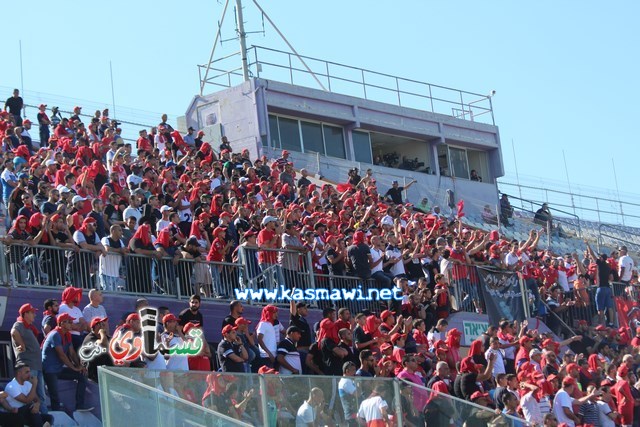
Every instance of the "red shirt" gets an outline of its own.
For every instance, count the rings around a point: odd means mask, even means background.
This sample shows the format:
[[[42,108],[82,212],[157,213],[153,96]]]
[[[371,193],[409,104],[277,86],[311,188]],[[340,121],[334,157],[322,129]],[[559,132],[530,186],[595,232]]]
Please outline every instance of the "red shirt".
[[[262,250],[258,253],[259,263],[270,264],[277,264],[277,251],[273,250],[266,251]],[[257,240],[258,246],[262,248],[269,242],[271,241],[276,234],[274,231],[264,228],[259,232]]]
[[[545,269],[544,269],[542,273],[544,279],[544,283],[546,287],[550,287],[556,283],[557,283],[558,279],[558,269],[557,271],[554,267],[550,267]]]
[[[626,381],[619,381],[613,386],[612,390],[617,402],[617,410],[620,414],[620,424],[630,425],[633,424],[634,399],[631,393],[629,383]]]
[[[224,258],[223,250],[226,245],[226,243],[223,239],[217,238],[213,241],[210,250],[207,256],[208,261],[218,262],[222,262]]]
[[[467,269],[466,265],[460,265],[454,263],[452,266],[452,275],[453,279],[463,279],[467,278],[468,272],[467,274]],[[459,251],[451,250],[450,253],[450,259],[456,260],[466,264],[466,258],[464,250]]]
[[[152,152],[153,150],[151,143],[148,138],[143,137],[139,137],[137,141],[137,146],[139,151],[142,150],[149,152]]]

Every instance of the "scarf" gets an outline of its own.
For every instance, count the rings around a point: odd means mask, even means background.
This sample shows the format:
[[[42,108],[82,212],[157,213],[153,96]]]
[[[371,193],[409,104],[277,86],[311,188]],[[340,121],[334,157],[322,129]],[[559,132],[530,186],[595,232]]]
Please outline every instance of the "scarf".
[[[473,357],[471,356],[479,355],[483,355],[482,346],[482,341],[478,340],[476,340],[472,342],[472,343],[469,350],[468,356]]]
[[[449,390],[445,382],[441,380],[436,382],[432,385],[432,391],[427,401],[427,405],[428,404],[433,400],[438,397],[438,395],[442,393],[443,394],[449,395]]]
[[[277,313],[278,312],[278,308],[276,306],[272,305],[268,305],[263,308],[263,309],[261,313],[261,317],[260,322],[266,322],[272,324],[273,324],[272,315],[273,313]]]
[[[44,219],[44,215],[39,212],[35,212],[29,219],[27,227],[28,231],[33,235],[35,235],[40,232],[41,228],[42,220]],[[49,238],[48,233],[44,233],[41,240],[42,244],[49,244]]]
[[[140,225],[132,237],[132,239],[136,239],[140,240],[143,246],[147,247],[152,244],[151,243],[150,230],[150,225],[146,224],[142,224],[144,225]]]
[[[68,287],[63,291],[61,298],[63,302],[68,305],[70,303],[77,305],[80,303],[82,296],[82,288]]]
[[[326,338],[332,341],[336,344],[339,343],[339,338],[337,329],[334,322],[329,319],[325,319],[320,322],[320,326],[319,328],[317,342],[321,343],[324,338]]]
[[[28,227],[28,220],[27,216],[23,215],[19,215],[14,221],[13,225],[9,231],[9,233],[16,231],[19,232],[26,232]],[[19,222],[22,220],[26,221],[25,222],[25,230],[20,230],[19,227]]]
[[[97,221],[94,218],[90,217],[88,217],[84,219],[81,226],[78,230],[79,231],[85,235],[88,235],[88,225],[93,223],[94,225]]]
[[[199,219],[195,219],[192,223],[190,231],[190,236],[194,236],[195,237],[199,240],[204,240],[204,238],[200,229],[199,228],[200,224],[204,223],[203,222],[203,221]]]
[[[71,333],[69,332],[64,332],[60,326],[56,326],[50,333],[54,331],[53,330],[57,331],[60,335],[62,340],[62,345],[64,346],[69,343],[71,342]]]
[[[363,327],[364,332],[368,334],[373,338],[377,337],[382,336],[381,332],[379,330],[380,321],[375,315],[371,315],[366,317],[365,325]]]
[[[462,360],[460,364],[460,374],[467,373],[476,373],[477,371],[477,367],[475,363],[473,361],[472,357],[467,356],[463,359]]]
[[[27,323],[25,319],[21,316],[20,316],[18,317],[17,318],[17,322],[21,323],[25,326],[24,327],[32,331],[36,339],[38,339],[39,333],[38,329],[32,324],[34,323]]]

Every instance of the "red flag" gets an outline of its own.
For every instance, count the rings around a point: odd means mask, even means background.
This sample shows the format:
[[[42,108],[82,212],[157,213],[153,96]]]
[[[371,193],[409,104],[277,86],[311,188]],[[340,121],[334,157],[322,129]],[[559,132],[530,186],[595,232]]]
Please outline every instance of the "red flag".
[[[630,336],[634,336],[635,329],[634,327],[632,331],[629,323],[633,320],[635,324],[640,318],[640,310],[637,303],[633,301],[625,299],[624,297],[614,297],[615,302],[618,316],[618,322],[621,327],[625,327]]]
[[[457,216],[458,218],[462,218],[465,214],[463,211],[464,207],[464,201],[462,200],[460,200],[457,205]]]
[[[336,189],[337,187],[338,192],[342,193],[347,191],[351,189],[352,188],[351,184],[347,183],[340,183],[342,184],[337,184]]]

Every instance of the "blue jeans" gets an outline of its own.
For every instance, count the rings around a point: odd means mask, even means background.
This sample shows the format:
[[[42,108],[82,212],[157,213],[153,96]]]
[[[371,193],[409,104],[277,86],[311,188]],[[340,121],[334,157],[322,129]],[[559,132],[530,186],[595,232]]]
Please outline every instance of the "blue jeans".
[[[604,311],[608,308],[610,309],[614,309],[614,302],[612,294],[612,291],[610,287],[598,287],[596,293],[596,308],[598,312]]]
[[[379,288],[390,288],[392,283],[392,277],[388,274],[381,270],[379,270],[372,274],[371,277],[372,278],[376,281],[379,286]]]
[[[38,397],[40,401],[40,412],[43,414],[48,414],[48,409],[46,403],[45,385],[44,380],[43,372],[39,370],[31,369],[31,375],[37,378],[37,382],[36,391]]]
[[[260,263],[259,265],[261,270],[265,277],[265,288],[272,290],[272,289],[276,289],[280,285],[284,286],[285,282],[281,266],[277,264]]]
[[[76,409],[85,407],[85,398],[87,382],[87,377],[81,373],[70,369],[65,366],[60,373],[44,373],[44,377],[51,400],[51,409],[54,411],[60,411],[60,400],[58,390],[58,379],[65,380],[77,380],[76,392],[75,396],[76,402]]]

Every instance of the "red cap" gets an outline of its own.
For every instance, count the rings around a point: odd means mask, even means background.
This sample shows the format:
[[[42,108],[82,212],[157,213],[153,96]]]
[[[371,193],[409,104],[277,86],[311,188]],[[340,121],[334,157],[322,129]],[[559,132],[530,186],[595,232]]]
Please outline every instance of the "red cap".
[[[162,320],[163,324],[165,324],[168,322],[172,321],[176,321],[176,323],[179,319],[176,316],[171,313],[169,313],[165,315]]]
[[[22,305],[19,310],[19,314],[22,315],[27,312],[32,311],[38,311],[38,309],[32,306],[32,305],[28,303],[23,305]]]
[[[219,227],[221,226],[217,227],[213,230],[213,234],[214,236],[218,236],[218,234],[222,233],[226,233],[226,227]]]
[[[602,325],[598,325],[595,329],[597,331],[606,331],[607,329],[606,327]]]
[[[258,373],[261,374],[279,374],[277,373],[279,372],[272,368],[270,368],[267,366],[263,366],[259,368]]]
[[[75,106],[74,109],[74,110],[78,109],[82,109],[83,108],[79,106]]]
[[[602,380],[600,384],[601,387],[609,387],[614,385],[614,384],[611,380],[607,379],[603,380]]]
[[[394,333],[395,334],[391,335],[391,342],[394,343],[400,339],[406,338],[407,335],[406,334]]]
[[[473,401],[480,398],[484,398],[488,399],[490,394],[477,391],[471,395],[470,400]]]
[[[199,323],[189,322],[185,324],[183,328],[183,333],[186,334],[191,330],[191,329],[200,327]]]
[[[285,150],[283,150],[281,155],[284,156],[291,153],[288,152],[290,151]]]
[[[243,325],[248,325],[252,323],[251,321],[243,317],[240,317],[236,319],[235,324],[236,326]]]
[[[29,123],[29,124],[33,123],[28,119],[24,119],[23,122],[23,124]]]
[[[37,107],[40,108],[41,108],[45,107],[46,109],[47,105],[48,104],[41,104]]]
[[[550,382],[558,378],[557,375],[553,374],[549,375],[546,379],[549,383]]]
[[[543,348],[548,346],[554,343],[554,341],[552,339],[548,338],[542,342],[542,346]]]
[[[523,345],[528,342],[530,342],[533,340],[530,337],[525,335],[526,336],[522,336],[519,340],[519,344],[522,345]]]
[[[389,349],[391,349],[394,347],[389,343],[383,343],[380,347],[380,349],[381,351],[385,351]]]
[[[57,316],[57,323],[60,324],[65,321],[73,321],[76,319],[67,313],[62,313]]]
[[[128,322],[135,320],[140,320],[140,318],[139,314],[135,313],[132,313],[128,315],[125,321]]]
[[[386,320],[386,318],[393,315],[394,313],[389,310],[384,310],[380,315],[381,320]]]
[[[572,385],[576,385],[576,380],[572,377],[567,376],[567,377],[564,378],[562,382],[563,387]]]
[[[582,319],[583,320],[579,320],[578,323],[580,325],[588,325],[588,322],[586,320]]]
[[[98,317],[94,317],[96,318],[93,318],[90,324],[90,328],[92,329],[99,323],[104,322],[108,320],[108,317],[102,318]]]
[[[620,377],[624,377],[628,375],[629,371],[627,366],[623,364],[617,370],[617,375]]]
[[[579,366],[575,363],[569,363],[568,365],[567,363],[566,370],[568,372],[570,372],[574,370],[579,370]]]
[[[254,231],[250,230],[246,232],[245,232],[243,236],[246,238],[253,237],[254,237],[258,234]]]
[[[225,335],[233,331],[237,330],[237,326],[227,325],[222,329],[222,334]]]
[[[221,218],[225,217],[230,218],[233,216],[230,213],[225,211],[226,212],[222,212],[219,217]]]

